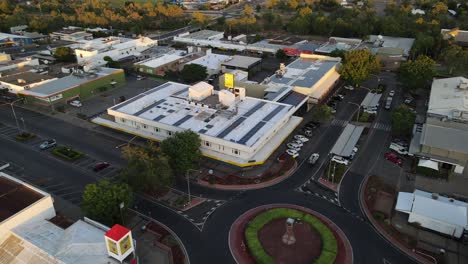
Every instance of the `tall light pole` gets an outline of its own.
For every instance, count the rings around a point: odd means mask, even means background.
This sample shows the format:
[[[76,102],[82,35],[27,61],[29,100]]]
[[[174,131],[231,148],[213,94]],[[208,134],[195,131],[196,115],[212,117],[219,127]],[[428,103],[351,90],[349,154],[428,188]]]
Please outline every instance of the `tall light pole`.
[[[356,110],[358,110],[357,114],[357,118],[356,122],[359,122],[359,118],[361,106],[359,104],[352,102],[346,102],[353,105],[355,105],[359,108]]]
[[[19,101],[23,100],[23,98],[19,98],[21,99],[18,99],[10,103],[3,104],[1,105],[0,106],[5,105],[10,105],[12,111],[16,124],[17,128],[20,134],[21,132],[18,120],[16,114],[14,110],[14,103],[15,103]]]
[[[186,172],[187,187],[188,191],[188,196],[189,204],[191,204],[191,198],[190,183],[189,174],[191,171],[200,172],[199,170],[192,169],[188,169]]]

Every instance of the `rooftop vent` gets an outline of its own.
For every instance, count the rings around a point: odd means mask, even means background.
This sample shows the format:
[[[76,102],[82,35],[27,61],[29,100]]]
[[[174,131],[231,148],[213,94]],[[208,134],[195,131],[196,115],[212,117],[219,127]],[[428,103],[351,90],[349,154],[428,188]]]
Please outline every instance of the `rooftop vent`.
[[[455,199],[451,198],[450,197],[449,202],[453,203],[455,201],[453,200]]]
[[[436,193],[432,193],[431,198],[435,200],[437,200],[439,197],[440,196]]]
[[[17,79],[18,84],[25,84],[26,82],[26,80],[22,79]]]
[[[459,89],[462,89],[467,90],[468,88],[468,80],[464,79],[462,79],[461,81],[460,79],[460,84],[458,86]]]

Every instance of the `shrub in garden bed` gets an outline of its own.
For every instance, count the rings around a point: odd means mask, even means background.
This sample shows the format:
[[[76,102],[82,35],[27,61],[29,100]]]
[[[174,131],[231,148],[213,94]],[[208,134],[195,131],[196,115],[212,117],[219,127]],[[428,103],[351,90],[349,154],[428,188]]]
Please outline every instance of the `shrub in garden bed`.
[[[24,133],[21,133],[15,136],[15,139],[18,141],[26,141],[36,137],[36,135],[32,133],[26,132],[22,132]]]
[[[52,155],[53,154],[59,157],[70,161],[74,161],[84,156],[84,154],[69,147],[64,146],[60,146],[52,150]]]

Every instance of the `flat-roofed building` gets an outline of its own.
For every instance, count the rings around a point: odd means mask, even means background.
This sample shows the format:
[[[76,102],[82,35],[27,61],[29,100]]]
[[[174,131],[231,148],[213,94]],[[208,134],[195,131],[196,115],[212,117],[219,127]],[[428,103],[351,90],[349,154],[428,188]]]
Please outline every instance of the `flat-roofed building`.
[[[207,51],[206,55],[191,61],[185,64],[196,64],[201,66],[206,67],[208,75],[211,76],[211,75],[220,74],[222,69],[222,63],[226,62],[230,57],[231,56],[221,54],[217,54],[211,53],[211,50],[207,50]]]
[[[292,90],[305,95],[309,97],[308,104],[317,104],[325,97],[338,81],[340,76],[336,69],[340,62],[340,58],[335,58],[319,55],[301,54],[301,56],[287,66],[281,66],[279,70],[273,75],[265,80],[264,84],[269,86],[268,90],[271,94],[265,96],[271,100],[280,97],[292,89]]]
[[[99,66],[103,66],[108,63],[103,59],[109,56],[112,60],[117,61],[126,58],[130,56],[139,57],[142,52],[152,47],[157,46],[157,42],[147,37],[143,37],[136,39],[130,39],[114,37],[103,38],[95,39],[71,46],[75,51],[76,58],[78,63],[84,65]]]
[[[199,134],[202,141],[201,151],[205,156],[242,167],[263,164],[273,152],[294,129],[301,122],[302,118],[293,116],[295,109],[292,105],[268,101],[245,96],[245,89],[236,87],[232,90],[215,91],[212,86],[204,82],[192,86],[172,82],[168,82],[108,109],[107,113],[112,118],[108,119],[99,117],[94,119],[93,122],[153,140],[160,141],[182,131],[191,130]]]
[[[328,41],[316,49],[315,48],[315,53],[321,54],[328,55],[335,51],[344,51],[344,52],[356,49],[361,45],[362,41],[361,39],[347,38],[334,37],[330,37]]]
[[[89,263],[104,264],[116,264],[121,262],[109,257],[105,240],[105,234],[110,228],[89,219],[79,220],[69,226],[59,226],[57,221],[54,221],[56,214],[51,195],[33,186],[4,173],[0,172],[0,263],[5,264],[30,263],[39,264],[85,264]]]
[[[172,50],[167,53],[138,62],[134,64],[134,68],[139,72],[143,74],[148,74],[160,76],[164,76],[167,71],[179,71],[185,63],[189,62],[199,56],[198,53],[189,53],[183,50]]]
[[[398,69],[403,62],[407,61],[412,47],[415,40],[414,38],[410,38],[394,37],[378,35],[370,35],[368,40],[365,41],[364,46],[369,49],[372,53],[378,57],[383,65],[383,69],[388,70],[394,70]]]
[[[19,72],[21,73],[7,75],[3,77],[0,77],[0,87],[8,89],[9,93],[14,93],[16,94],[22,91],[29,90],[46,83],[58,79],[48,75],[35,73],[33,72],[27,71],[25,72]]]
[[[426,119],[425,124],[415,126],[409,152],[424,159],[432,160],[435,164],[435,169],[440,169],[442,166],[457,174],[468,175],[468,170],[464,168],[468,165],[468,79],[463,77],[447,78],[434,80],[432,84]]]
[[[230,70],[240,70],[252,74],[260,70],[261,70],[261,64],[262,60],[261,58],[251,57],[246,56],[234,55],[235,56],[230,56],[227,60],[221,63],[221,69],[224,73]]]
[[[56,39],[66,41],[76,42],[85,41],[93,39],[93,37],[91,33],[89,33],[82,29],[77,27],[67,27],[69,28],[64,28],[61,30],[50,33],[49,35],[52,39]]]
[[[37,104],[38,105],[49,106],[66,102],[73,99],[79,99],[83,100],[104,90],[115,88],[125,83],[125,75],[123,69],[118,69],[99,67],[98,69],[94,69],[87,72],[80,70],[61,78],[56,78],[46,83],[36,86],[32,89],[19,91],[19,94],[25,97],[25,103]]]

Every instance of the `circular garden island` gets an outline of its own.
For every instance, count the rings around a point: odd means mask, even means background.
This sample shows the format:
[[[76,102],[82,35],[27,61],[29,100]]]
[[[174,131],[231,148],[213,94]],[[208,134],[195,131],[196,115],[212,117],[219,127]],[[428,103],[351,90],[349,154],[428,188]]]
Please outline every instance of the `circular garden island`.
[[[352,263],[352,250],[348,241],[340,229],[324,216],[306,208],[290,205],[272,205],[255,208],[249,211],[237,219],[230,231],[230,244],[231,252],[238,263],[285,264],[317,264]]]

